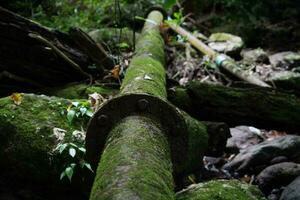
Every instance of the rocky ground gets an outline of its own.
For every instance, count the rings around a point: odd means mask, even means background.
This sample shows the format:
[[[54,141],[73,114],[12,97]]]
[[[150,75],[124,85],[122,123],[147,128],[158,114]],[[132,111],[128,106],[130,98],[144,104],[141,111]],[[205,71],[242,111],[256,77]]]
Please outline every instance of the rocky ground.
[[[299,149],[300,142],[299,131],[288,135],[285,131],[257,129],[256,127],[242,125],[230,128],[230,133],[231,137],[227,139],[226,149],[221,157],[217,157],[205,156],[203,160],[205,165],[206,172],[204,177],[210,179],[235,178],[247,183],[257,185],[269,200],[281,200],[296,199],[300,198],[300,195],[295,188],[300,187],[299,182]],[[299,71],[300,61],[300,53],[291,51],[276,52],[261,48],[251,49],[244,48],[244,44],[241,37],[224,33],[215,33],[208,37],[194,33],[198,38],[205,41],[206,44],[218,52],[230,55],[238,61],[239,65],[242,69],[268,83],[280,90],[287,90],[292,91],[297,94],[299,91],[300,75]],[[174,44],[170,44],[167,48],[168,53],[168,75],[171,79],[175,79],[179,84],[184,86],[193,80],[198,80],[203,83],[230,86],[241,86],[240,82],[234,79],[227,73],[221,70],[212,62],[206,57],[201,55],[190,44],[185,41],[178,41]]]

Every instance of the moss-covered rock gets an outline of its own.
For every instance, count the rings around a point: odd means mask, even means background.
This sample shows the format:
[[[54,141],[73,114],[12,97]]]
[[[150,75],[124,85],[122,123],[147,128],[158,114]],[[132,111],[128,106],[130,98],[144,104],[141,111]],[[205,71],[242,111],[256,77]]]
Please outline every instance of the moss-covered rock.
[[[56,194],[58,196],[60,189],[64,189],[64,181],[59,181],[60,174],[64,168],[65,163],[57,162],[61,160],[54,151],[60,141],[70,142],[72,138],[72,132],[75,130],[81,130],[82,123],[78,121],[71,124],[68,121],[66,115],[61,113],[69,106],[71,102],[67,100],[55,97],[50,97],[43,95],[25,94],[21,94],[22,98],[18,105],[9,97],[1,98],[0,103],[0,184],[4,184],[3,179],[7,188],[11,187],[17,189],[11,193],[16,194],[18,188],[27,189],[31,191],[43,190],[47,190],[40,193],[36,192],[28,199],[34,199],[41,194],[45,196],[40,199],[48,199],[47,194],[51,196],[50,188],[59,188]]]
[[[235,180],[218,180],[214,181],[210,181],[205,183],[194,184],[176,194],[176,200],[263,200],[265,199],[262,194],[255,186],[251,185]]]
[[[239,37],[228,33],[215,33],[211,35],[208,40],[209,41],[208,45],[213,49],[218,52],[225,53],[233,56],[238,54],[242,48],[244,44],[243,40]]]
[[[299,72],[285,71],[279,71],[277,72],[272,72],[266,80],[265,80],[267,83],[275,85],[275,87],[280,88],[287,90],[300,90],[300,74]]]
[[[101,86],[90,86],[86,84],[71,83],[62,87],[54,88],[44,91],[45,94],[58,97],[70,99],[87,99],[89,95],[96,92],[105,97],[113,96],[117,94],[119,90],[111,87]]]
[[[56,143],[56,139],[53,135],[53,128],[60,128],[68,131],[69,132],[79,127],[69,125],[66,116],[61,116],[61,111],[69,105],[67,100],[56,98],[50,98],[44,95],[39,96],[31,94],[22,94],[23,99],[20,105],[16,105],[10,97],[0,99],[0,106],[1,110],[0,115],[0,132],[1,142],[0,149],[1,157],[0,164],[1,168],[6,166],[10,168],[12,173],[16,173],[21,176],[24,175],[28,176],[30,173],[33,178],[38,180],[46,177],[45,176],[44,170],[50,166],[48,154],[54,149]]]
[[[241,56],[243,57],[243,61],[246,63],[251,63],[249,64],[256,62],[264,62],[268,60],[268,56],[266,52],[262,49],[261,48],[258,48],[254,49],[243,49],[241,52]]]
[[[287,52],[281,52],[274,54],[270,56],[269,57],[270,62],[271,64],[274,68],[278,67],[285,68],[290,68],[299,67],[300,65],[300,54],[297,52],[285,51]]]

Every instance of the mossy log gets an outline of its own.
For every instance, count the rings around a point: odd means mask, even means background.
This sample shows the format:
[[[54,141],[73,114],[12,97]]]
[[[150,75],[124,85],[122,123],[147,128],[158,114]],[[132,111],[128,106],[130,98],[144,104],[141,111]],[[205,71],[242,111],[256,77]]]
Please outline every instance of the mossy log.
[[[241,182],[237,180],[217,180],[215,181],[211,181],[204,183],[194,184],[176,194],[176,200],[215,200],[219,199],[226,200],[265,200],[263,195],[256,186],[251,185]]]
[[[233,88],[221,86],[205,84],[198,82],[192,82],[185,87],[187,88],[175,87],[170,89],[168,95],[168,99],[175,105],[184,110],[199,120],[216,121],[221,121],[226,123],[231,126],[243,124],[268,129],[282,130],[292,132],[299,131],[300,127],[300,118],[299,114],[300,110],[300,100],[296,95],[289,93],[285,93],[270,89],[262,88]]]
[[[0,7],[0,40],[1,44],[0,49],[0,95],[8,95],[14,90],[25,91],[25,88],[41,88],[45,86],[59,86],[74,81],[84,80],[89,78],[89,73],[93,73],[93,75],[104,75],[104,67],[112,67],[112,63],[107,65],[109,59],[103,60],[107,54],[100,49],[99,45],[85,37],[76,37],[72,35],[58,31],[51,30],[36,23]],[[94,65],[98,67],[92,71],[88,67]],[[95,53],[100,57],[97,60]],[[88,52],[92,48],[93,52]]]

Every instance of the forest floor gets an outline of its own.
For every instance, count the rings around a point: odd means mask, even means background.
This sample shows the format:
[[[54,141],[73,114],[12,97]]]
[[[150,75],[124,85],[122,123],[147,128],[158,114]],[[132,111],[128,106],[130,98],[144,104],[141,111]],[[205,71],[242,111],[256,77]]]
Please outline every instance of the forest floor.
[[[268,200],[287,200],[295,197],[300,198],[300,193],[293,188],[300,188],[300,150],[300,130],[293,131],[276,128],[276,123],[273,127],[263,128],[247,124],[238,124],[230,126],[230,136],[223,139],[222,143],[227,145],[218,156],[204,155],[203,160],[204,169],[199,169],[202,174],[198,177],[192,175],[187,178],[185,186],[207,181],[221,179],[237,179],[251,185],[257,185]],[[291,95],[299,101],[300,77],[300,52],[293,46],[284,50],[268,47],[263,48],[257,47],[247,48],[243,39],[237,35],[224,33],[213,34],[206,36],[200,33],[197,26],[189,21],[180,23],[183,27],[192,32],[194,36],[219,53],[230,55],[236,62],[241,70],[267,83],[272,87],[268,92],[276,94],[279,92],[286,95],[288,102],[293,98],[288,99]],[[166,56],[167,86],[170,91],[174,88],[188,88],[191,81],[216,86],[254,90],[258,87],[240,80],[229,73],[219,68],[209,57],[202,54],[183,37],[167,29],[161,31],[166,44],[165,49]],[[127,35],[127,28],[123,28],[123,32],[118,29],[111,30],[108,37],[94,30],[89,33],[94,42],[103,45],[110,56],[115,62],[112,68],[104,70],[103,75],[96,77],[91,81],[77,74],[77,78],[65,81],[69,83],[76,82],[89,87],[105,86],[108,91],[84,93],[84,100],[92,102],[92,110],[95,111],[103,103],[114,97],[118,91],[128,67],[134,54],[134,44],[132,36],[133,32],[129,29],[129,39]],[[21,82],[12,76],[6,76],[3,72],[0,76],[0,85],[13,85],[12,89],[5,87],[5,92],[1,94],[3,98],[8,94],[15,93],[9,97],[17,105],[22,103],[18,96],[23,92],[32,92],[39,94],[56,95],[66,99],[77,99],[82,98],[81,94],[77,96],[69,96],[62,93],[58,95],[57,91],[47,91],[21,83],[28,80],[26,76],[32,76],[25,73]],[[6,119],[0,117],[0,132],[6,124]],[[76,123],[76,128],[82,129],[83,135],[87,126],[85,117],[85,124],[80,127]],[[65,83],[61,79],[62,83],[49,88],[62,88]],[[80,108],[73,104],[64,112],[68,113],[73,108]],[[91,66],[84,63],[86,72],[90,73]],[[294,113],[289,106],[286,113]],[[12,196],[17,199],[22,199],[26,194],[20,197]],[[258,118],[267,118],[270,116],[259,116]],[[8,192],[3,188],[2,193]],[[4,112],[4,105],[0,112]],[[243,114],[253,116],[247,112]],[[12,190],[6,188],[10,194]],[[7,196],[0,194],[0,198]],[[254,105],[258,102],[250,102]],[[24,67],[25,71],[30,68]],[[2,72],[6,71],[5,66]],[[45,84],[48,81],[42,80]],[[84,105],[80,110],[85,109]],[[83,115],[87,115],[85,110]],[[139,33],[136,33],[137,38]]]

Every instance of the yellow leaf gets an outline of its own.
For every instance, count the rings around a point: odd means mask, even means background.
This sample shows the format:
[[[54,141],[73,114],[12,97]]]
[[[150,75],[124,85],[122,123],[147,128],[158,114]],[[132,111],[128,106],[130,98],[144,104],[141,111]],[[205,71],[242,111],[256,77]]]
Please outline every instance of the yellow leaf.
[[[18,93],[13,93],[10,97],[14,102],[16,105],[20,105],[22,101],[23,97],[22,94]]]
[[[68,113],[70,111],[72,106],[73,106],[72,103],[70,104],[69,105],[67,108]]]
[[[116,79],[119,79],[120,67],[121,66],[117,65],[110,71],[112,77]]]

